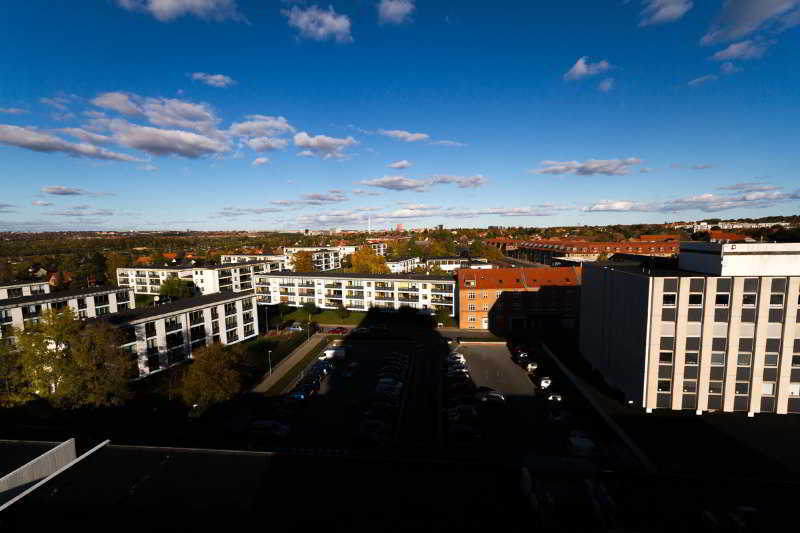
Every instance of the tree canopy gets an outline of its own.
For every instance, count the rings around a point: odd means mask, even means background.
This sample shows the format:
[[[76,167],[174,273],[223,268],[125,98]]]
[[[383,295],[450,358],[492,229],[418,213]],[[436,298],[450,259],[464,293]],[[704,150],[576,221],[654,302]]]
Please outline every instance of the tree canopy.
[[[388,273],[390,272],[383,257],[375,253],[371,246],[363,246],[351,255],[352,272],[358,273],[377,274]]]
[[[181,279],[177,277],[169,277],[161,285],[159,292],[160,295],[169,297],[175,300],[192,296],[193,292],[193,286],[189,281]]]
[[[193,362],[189,367],[182,381],[180,390],[181,396],[187,405],[195,405],[206,406],[225,401],[231,398],[241,390],[243,377],[240,367],[239,354],[237,350],[230,350],[221,344],[215,343],[193,352]]]
[[[315,270],[313,264],[313,257],[311,252],[303,251],[294,254],[293,258],[294,266],[294,270],[297,272],[311,272]]]

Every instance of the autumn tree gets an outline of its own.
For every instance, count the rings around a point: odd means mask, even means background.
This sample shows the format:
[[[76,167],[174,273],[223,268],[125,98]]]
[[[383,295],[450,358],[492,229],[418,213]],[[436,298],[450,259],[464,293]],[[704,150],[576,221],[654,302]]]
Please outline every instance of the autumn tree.
[[[108,256],[106,261],[107,267],[106,277],[109,283],[115,286],[117,285],[117,268],[127,267],[131,265],[131,258],[126,255],[115,253],[113,253]]]
[[[223,344],[215,343],[194,351],[192,363],[189,367],[180,385],[180,394],[186,404],[192,406],[196,404],[200,406],[206,406],[228,400],[241,390],[243,378],[236,350],[228,350]]]
[[[383,257],[375,253],[371,246],[363,246],[351,255],[352,271],[356,273],[379,274],[384,274],[390,272]]]
[[[312,252],[302,251],[294,254],[293,258],[294,270],[296,272],[312,272],[315,270],[313,264],[313,257]]]
[[[191,297],[193,293],[192,285],[189,281],[181,279],[177,277],[169,277],[160,286],[159,294],[170,298],[173,300],[178,300],[182,298]]]
[[[0,342],[0,406],[20,402],[24,397],[25,393],[23,376],[19,353],[12,345],[6,342]]]

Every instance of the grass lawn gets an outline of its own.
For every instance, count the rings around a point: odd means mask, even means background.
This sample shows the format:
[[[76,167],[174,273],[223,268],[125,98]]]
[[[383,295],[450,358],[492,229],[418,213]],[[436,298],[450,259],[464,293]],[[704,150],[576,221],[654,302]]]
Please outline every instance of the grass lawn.
[[[299,362],[292,368],[265,393],[269,396],[280,395],[284,388],[295,379],[302,372],[322,353],[324,349],[335,337],[330,336],[326,336]]]
[[[319,313],[311,315],[311,321],[321,324],[332,324],[357,325],[362,321],[366,314],[362,312],[350,312],[349,316],[345,318],[341,318],[336,310],[325,310]],[[289,321],[300,321],[308,319],[308,313],[301,309],[298,309],[288,314],[284,315],[284,322]]]

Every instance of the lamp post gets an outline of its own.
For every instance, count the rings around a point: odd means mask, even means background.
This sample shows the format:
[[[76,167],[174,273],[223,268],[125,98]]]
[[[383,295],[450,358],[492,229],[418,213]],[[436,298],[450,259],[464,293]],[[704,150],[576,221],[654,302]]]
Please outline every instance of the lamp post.
[[[272,372],[271,355],[271,350],[268,350],[268,354],[269,372],[270,377]]]

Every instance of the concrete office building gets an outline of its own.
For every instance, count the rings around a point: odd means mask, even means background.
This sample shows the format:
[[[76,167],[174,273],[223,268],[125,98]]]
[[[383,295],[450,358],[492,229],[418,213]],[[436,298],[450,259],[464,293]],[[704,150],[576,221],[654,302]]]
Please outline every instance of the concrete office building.
[[[140,376],[145,376],[185,360],[194,350],[211,343],[234,344],[256,336],[258,331],[258,319],[256,309],[256,298],[252,290],[238,293],[224,292],[189,298],[158,306],[142,308],[106,316],[101,318],[121,330],[122,343],[121,347],[135,356]]]
[[[205,267],[195,267],[192,271],[192,280],[197,289],[204,295],[220,292],[240,292],[254,289],[253,275],[270,272],[270,262],[261,260],[241,262]]]
[[[405,306],[417,309],[446,310],[450,316],[455,316],[455,280],[448,276],[434,276],[407,274],[378,274],[326,273],[322,272],[302,273],[284,272],[286,273],[258,275],[255,278],[256,292],[259,303],[275,304],[283,302],[291,306],[300,307],[306,303],[314,303],[318,307],[326,309],[336,309],[340,305],[355,311],[365,311],[371,308],[396,309]]]
[[[176,277],[191,281],[193,274],[193,267],[184,265],[180,266],[174,266],[152,267],[125,267],[117,268],[117,278],[118,286],[133,289],[136,294],[144,294],[155,295],[159,294],[161,284],[167,279],[171,277]]]
[[[15,298],[20,298],[26,296],[46,294],[50,292],[50,285],[48,282],[36,281],[18,281],[11,283],[0,285],[0,300]]]
[[[705,411],[800,413],[800,244],[731,244],[682,242],[678,260],[627,257],[620,260],[584,264],[581,310],[580,344],[582,353],[605,377],[608,382],[622,391],[628,399],[650,411],[655,408],[693,410],[699,414]]]
[[[269,271],[272,272],[287,270],[287,257],[283,255],[255,254],[228,254],[221,256],[220,261],[223,264],[240,263],[245,262],[264,261],[268,263]]]
[[[46,309],[63,309],[69,306],[79,319],[91,318],[135,308],[134,292],[130,289],[119,289],[111,287],[93,287],[93,288],[62,291],[51,293],[27,296],[4,300],[0,300],[0,342],[14,342],[12,328],[25,329],[27,325],[38,322]]]

